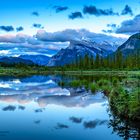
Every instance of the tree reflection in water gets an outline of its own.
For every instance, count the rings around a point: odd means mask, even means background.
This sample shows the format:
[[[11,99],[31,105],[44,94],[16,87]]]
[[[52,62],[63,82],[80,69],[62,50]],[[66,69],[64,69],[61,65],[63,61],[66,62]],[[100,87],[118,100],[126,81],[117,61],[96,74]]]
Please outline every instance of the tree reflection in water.
[[[111,114],[109,113],[110,118],[109,123],[109,127],[112,127],[113,129],[113,133],[116,133],[125,140],[133,139],[135,140],[139,140],[140,138],[140,122],[138,121],[132,121],[122,117],[116,115],[115,110],[113,112],[113,108],[111,108]]]

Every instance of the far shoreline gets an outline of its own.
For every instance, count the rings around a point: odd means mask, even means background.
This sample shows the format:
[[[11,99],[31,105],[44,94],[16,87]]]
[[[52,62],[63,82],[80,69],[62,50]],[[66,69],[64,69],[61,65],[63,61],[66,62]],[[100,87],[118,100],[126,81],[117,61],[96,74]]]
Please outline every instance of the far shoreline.
[[[87,76],[85,75],[90,76],[140,76],[140,70],[56,70],[52,69],[54,70],[49,69],[44,70],[38,69],[35,70],[31,69],[25,69],[9,68],[0,68],[0,76],[16,76],[14,77],[23,76],[40,75],[58,75],[56,74],[65,75],[74,75],[72,76],[76,75]]]

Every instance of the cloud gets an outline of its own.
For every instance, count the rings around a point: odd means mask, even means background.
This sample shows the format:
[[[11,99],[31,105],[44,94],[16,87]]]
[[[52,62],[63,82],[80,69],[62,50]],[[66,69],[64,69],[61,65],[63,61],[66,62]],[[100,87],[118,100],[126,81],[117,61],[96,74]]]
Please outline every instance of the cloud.
[[[55,9],[56,13],[57,13],[68,10],[69,8],[66,6],[54,6],[53,8]]]
[[[23,38],[18,35],[0,35],[0,42],[5,43],[24,43],[25,42],[24,39],[25,38]]]
[[[25,43],[27,39],[28,41],[29,37],[29,36],[22,34],[19,34],[15,35],[0,35],[0,42],[7,43]]]
[[[32,54],[35,55],[44,55],[51,56],[55,54],[56,54],[56,52],[62,48],[66,48],[68,45],[68,43],[66,42],[48,42],[39,40],[34,36],[30,36],[25,34],[19,33],[16,35],[0,35],[0,54],[3,56],[15,56],[27,54],[28,55]]]
[[[112,16],[117,15],[118,17],[119,13],[113,11],[113,9],[99,9],[92,5],[89,6],[84,6],[83,11],[84,14],[88,14],[98,16]]]
[[[70,41],[76,38],[77,36],[79,39],[80,35],[76,30],[72,29],[67,29],[63,31],[53,32],[54,33],[47,32],[44,30],[39,30],[36,35],[37,38],[42,41],[55,42],[65,42]]]
[[[107,24],[107,27],[116,28],[117,26],[117,24]]]
[[[121,14],[122,15],[128,15],[126,14],[133,16],[133,12],[130,6],[126,5]]]
[[[42,28],[44,28],[41,24],[35,23],[34,22],[33,27],[41,29],[40,28],[44,29]]]
[[[72,13],[68,16],[70,20],[71,19],[74,20],[74,19],[79,18],[83,18],[83,16],[81,12],[74,12]]]
[[[67,29],[65,30],[52,33],[48,32],[47,32],[44,30],[40,30],[37,32],[36,37],[39,40],[49,42],[63,42],[80,41],[82,39],[91,39],[91,40],[96,42],[107,41],[111,43],[112,42],[120,42],[120,44],[124,42],[125,40],[124,38],[120,38],[107,35],[98,33],[91,32],[85,29],[81,29],[77,30],[73,29]]]
[[[36,11],[32,12],[32,14],[33,16],[37,16],[37,18],[40,14]]]
[[[135,16],[133,19],[123,21],[119,27],[117,28],[115,32],[121,34],[119,33],[126,34],[133,34],[139,32],[140,32],[140,15]]]
[[[107,24],[107,27],[112,29],[106,29],[108,30],[103,29],[102,32],[107,33],[114,33],[114,31],[117,27],[117,24]]]
[[[9,54],[9,50],[0,50],[0,57],[1,55],[5,55]]]
[[[21,26],[20,26],[16,28],[16,31],[19,32],[24,30],[25,29]]]
[[[62,46],[56,44],[55,46],[54,44],[54,49],[52,44],[52,48],[50,47],[51,43],[50,45],[46,43],[47,44],[33,45],[29,44],[13,43],[3,43],[5,44],[0,44],[0,50],[1,48],[0,55],[1,56],[14,56],[16,57],[20,55],[43,55],[50,56],[54,55],[57,51],[61,49]],[[2,54],[1,52],[2,50]]]
[[[0,26],[0,30],[7,31],[5,32],[10,32],[15,30],[13,26]],[[21,26],[17,27],[16,26],[16,31],[19,32],[19,31],[23,31],[25,29]]]
[[[103,28],[102,32],[107,33],[114,33],[114,31],[110,29],[108,30],[104,30]]]
[[[38,40],[34,37],[29,35],[28,35],[20,33],[16,34],[18,35],[0,35],[0,42],[5,43],[25,43],[33,45],[38,45],[42,42]]]
[[[2,30],[8,32],[14,31],[14,27],[12,26],[6,26],[2,25],[4,26],[0,26],[0,30]]]
[[[33,53],[31,54],[38,55],[47,55],[51,56],[57,53],[60,49],[65,48],[68,46],[71,41],[80,41],[83,39],[88,39],[94,41],[98,43],[99,42],[100,43],[104,41],[107,41],[111,43],[117,42],[120,45],[127,39],[114,37],[110,35],[110,36],[104,34],[100,34],[88,31],[89,30],[83,29],[77,29],[79,30],[71,29],[66,29],[66,30],[54,32],[47,32],[44,30],[38,30],[38,31],[35,36],[26,35],[28,34],[19,33],[15,35],[5,34],[7,35],[0,35],[0,51],[3,56],[5,55],[10,56],[15,56],[27,54],[27,55]]]
[[[0,42],[3,43],[12,43],[23,44],[28,46],[29,45],[38,45],[47,46],[47,45],[51,47],[49,48],[52,48],[56,46],[62,46],[64,47],[69,44],[66,42],[75,41],[79,41],[85,38],[91,39],[92,40],[98,42],[102,40],[103,41],[115,42],[120,40],[121,41],[124,39],[122,38],[121,38],[110,36],[104,34],[91,32],[85,29],[66,29],[66,30],[54,32],[47,32],[44,30],[38,30],[36,35],[32,36],[25,34],[19,33],[15,35],[0,35]]]

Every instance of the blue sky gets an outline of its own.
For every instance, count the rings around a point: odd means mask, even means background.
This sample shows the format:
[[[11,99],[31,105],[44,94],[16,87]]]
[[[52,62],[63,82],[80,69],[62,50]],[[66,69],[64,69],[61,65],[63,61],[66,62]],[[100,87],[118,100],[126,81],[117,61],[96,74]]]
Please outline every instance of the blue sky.
[[[53,40],[52,44],[46,39],[41,41],[41,37],[36,38],[37,33],[38,31],[40,35],[40,30],[46,31],[45,37],[48,38],[50,32],[52,33],[65,30],[70,29],[78,30],[85,29],[93,33],[100,33],[105,34],[110,36],[123,37],[128,37],[134,33],[139,32],[140,28],[139,26],[140,20],[139,16],[140,12],[140,0],[52,0],[26,0],[22,1],[16,0],[5,0],[1,1],[0,8],[0,44],[12,44],[12,46],[21,46],[19,45],[25,46],[25,50],[29,47],[34,47],[48,50],[48,54],[52,55],[60,49],[67,46],[69,41],[64,42]],[[14,41],[13,43],[13,38],[17,40],[17,35],[22,33],[22,39],[27,40],[22,42],[20,41]],[[28,43],[29,38],[33,41],[37,42],[32,44]],[[5,48],[1,46],[0,50],[2,50]],[[40,53],[38,49],[36,51]],[[13,50],[13,51],[15,55],[15,50]],[[8,34],[8,39],[6,38]],[[20,39],[21,41],[21,34]],[[23,49],[24,52],[24,46]]]

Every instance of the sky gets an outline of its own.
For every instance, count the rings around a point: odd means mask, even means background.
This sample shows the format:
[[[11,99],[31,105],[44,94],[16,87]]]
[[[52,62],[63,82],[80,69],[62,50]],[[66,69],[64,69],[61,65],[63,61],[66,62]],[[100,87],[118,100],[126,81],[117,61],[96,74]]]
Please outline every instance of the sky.
[[[58,52],[62,48],[66,48],[71,41],[77,39],[89,38],[96,41],[102,40],[103,41],[116,41],[120,43],[127,39],[131,35],[139,32],[140,28],[140,0],[52,0],[25,0],[21,1],[17,0],[5,0],[1,1],[0,8],[0,56],[6,55],[7,56],[18,56],[24,54],[41,54],[51,56]]]

